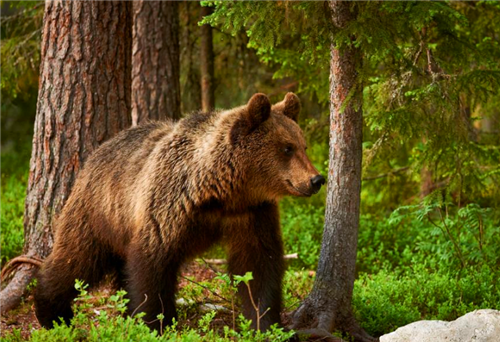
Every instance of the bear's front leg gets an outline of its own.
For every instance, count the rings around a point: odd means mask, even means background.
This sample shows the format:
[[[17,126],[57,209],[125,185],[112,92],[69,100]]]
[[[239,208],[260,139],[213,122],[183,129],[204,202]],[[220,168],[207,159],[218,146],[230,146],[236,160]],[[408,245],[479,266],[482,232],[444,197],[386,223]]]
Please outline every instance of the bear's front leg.
[[[234,275],[243,275],[247,272],[252,272],[254,278],[249,282],[252,299],[246,284],[240,284],[238,290],[242,300],[243,312],[246,318],[252,319],[252,328],[266,331],[273,323],[281,323],[280,316],[282,304],[282,280],[284,271],[283,248],[281,236],[278,207],[276,203],[265,203],[251,211],[250,215],[245,219],[239,227],[232,227],[227,239],[229,250],[229,272]],[[257,311],[252,303],[259,307]]]

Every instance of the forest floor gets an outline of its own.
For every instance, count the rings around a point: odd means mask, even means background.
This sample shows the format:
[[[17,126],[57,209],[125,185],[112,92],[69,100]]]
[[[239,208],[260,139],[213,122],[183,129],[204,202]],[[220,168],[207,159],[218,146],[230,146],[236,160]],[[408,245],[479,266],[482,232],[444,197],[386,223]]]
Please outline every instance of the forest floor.
[[[2,337],[16,329],[20,329],[21,335],[23,339],[28,339],[33,331],[41,328],[41,327],[35,315],[33,295],[33,291],[31,291],[19,307],[9,312],[1,317],[0,328],[0,336]],[[179,290],[191,283],[193,284],[211,280],[217,275],[215,268],[210,267],[206,264],[195,261],[186,265],[183,270],[179,279]],[[223,328],[223,326],[232,324],[232,314],[227,312],[219,312],[212,322],[212,326]],[[90,293],[94,296],[96,303],[102,296],[109,296],[115,291],[109,282],[100,286]],[[183,320],[180,320],[179,324],[196,326],[198,320],[203,314],[203,312],[198,312]],[[208,298],[210,290],[203,289],[204,296]],[[191,282],[187,278],[192,280]]]

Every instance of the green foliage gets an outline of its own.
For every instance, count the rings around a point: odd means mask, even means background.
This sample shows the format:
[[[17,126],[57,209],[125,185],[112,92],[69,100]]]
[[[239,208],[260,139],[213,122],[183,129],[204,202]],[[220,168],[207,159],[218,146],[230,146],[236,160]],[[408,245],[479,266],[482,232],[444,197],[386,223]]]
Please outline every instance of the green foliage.
[[[290,312],[297,308],[302,300],[306,298],[306,297],[311,291],[314,279],[314,272],[307,270],[303,268],[297,271],[295,267],[291,267],[285,274],[283,282],[283,293],[284,305],[285,311]]]
[[[13,257],[21,253],[24,241],[23,224],[24,202],[28,177],[28,170],[29,150],[23,150],[22,152],[14,153],[2,153],[1,158],[1,171],[2,175],[1,182],[1,208],[0,223],[1,227],[0,244],[2,249],[1,258],[1,263],[3,264]]]
[[[37,86],[40,57],[41,22],[43,17],[43,2],[37,1],[10,1],[10,6],[14,13],[10,15],[3,15],[1,23],[2,32],[1,39],[2,40],[1,49],[2,76],[0,84],[2,95],[14,98],[18,96],[26,97],[26,93]]]
[[[388,224],[405,225],[404,221],[413,223],[420,227],[418,235],[413,237],[414,248],[423,259],[417,260],[412,259],[411,263],[417,261],[421,263],[431,260],[435,263],[433,267],[439,268],[450,271],[471,267],[480,268],[485,265],[494,268],[500,267],[500,257],[497,252],[497,247],[500,242],[500,223],[499,218],[494,216],[490,208],[482,208],[476,204],[469,204],[461,208],[457,208],[450,202],[444,201],[440,192],[435,192],[419,205],[401,207],[392,214]]]
[[[279,68],[274,74],[274,78],[284,78],[291,77],[299,81],[299,92],[318,95],[320,101],[325,102],[328,92],[326,87],[328,80],[328,64],[319,63],[328,59],[329,53],[329,35],[330,29],[327,23],[327,19],[324,15],[324,4],[320,2],[260,2],[252,3],[248,2],[226,1],[206,2],[215,6],[214,14],[201,21],[221,28],[235,37],[239,32],[244,31],[248,37],[248,47],[255,49],[262,62],[269,66],[275,66]]]
[[[318,261],[321,244],[320,243],[323,231],[324,211],[324,206],[318,206],[306,205],[297,205],[297,201],[285,200],[282,205],[281,218],[283,235],[286,237],[284,241],[286,253],[299,253],[299,265],[303,267],[314,267]]]
[[[13,257],[20,254],[24,243],[23,230],[24,197],[26,193],[27,176],[24,180],[19,181],[13,177],[11,177],[2,184],[2,199],[0,223],[2,228],[2,233],[0,237],[0,243],[2,247],[1,260],[3,264]]]

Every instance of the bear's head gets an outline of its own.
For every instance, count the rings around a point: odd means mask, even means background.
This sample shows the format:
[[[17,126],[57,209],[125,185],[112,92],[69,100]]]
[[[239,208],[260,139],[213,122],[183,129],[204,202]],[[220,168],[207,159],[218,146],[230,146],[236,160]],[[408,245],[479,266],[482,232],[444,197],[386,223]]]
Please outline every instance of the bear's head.
[[[249,185],[267,199],[278,199],[286,195],[301,196],[310,196],[318,192],[325,181],[312,164],[306,154],[307,148],[303,133],[297,122],[301,106],[299,98],[294,93],[288,93],[282,102],[271,105],[269,98],[264,94],[256,94],[249,100],[248,104],[239,111],[239,118],[235,123],[231,132],[231,142],[244,155],[246,171],[250,178]]]

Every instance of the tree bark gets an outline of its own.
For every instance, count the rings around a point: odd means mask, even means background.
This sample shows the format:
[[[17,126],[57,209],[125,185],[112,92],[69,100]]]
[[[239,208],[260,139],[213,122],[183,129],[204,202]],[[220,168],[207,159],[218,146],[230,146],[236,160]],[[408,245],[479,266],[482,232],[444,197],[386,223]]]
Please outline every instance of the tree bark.
[[[168,118],[177,119],[181,117],[180,102],[179,22],[177,1],[155,1],[142,0],[133,2],[133,21],[132,80],[132,124],[136,125],[148,119],[161,120]]]
[[[25,238],[24,255],[42,259],[50,253],[53,243],[52,220],[60,211],[69,195],[76,176],[87,156],[103,142],[130,125],[131,67],[131,4],[127,2],[67,1],[56,1],[48,0],[45,5],[41,52],[41,58],[38,99],[27,192],[25,204],[24,226]],[[1,292],[2,312],[7,311],[18,304],[34,272],[33,265],[24,265],[19,268],[10,284]]]
[[[200,66],[201,76],[202,109],[205,113],[215,109],[214,77],[214,57],[213,46],[212,27],[207,24],[201,26]],[[202,18],[211,14],[212,14],[212,8],[203,6],[201,8],[201,14]]]
[[[355,275],[355,268],[359,219],[362,160],[362,135],[363,121],[361,105],[362,89],[359,87],[356,68],[361,65],[362,60],[360,51],[351,45],[340,50],[332,44],[330,70],[330,142],[328,186],[323,239],[319,262],[313,290],[294,314],[294,328],[311,327],[327,331],[340,330],[349,334],[357,341],[369,341],[373,340],[357,323],[353,314],[351,304]],[[329,5],[331,12],[332,24],[338,29],[343,29],[356,18],[352,2],[330,1]]]

